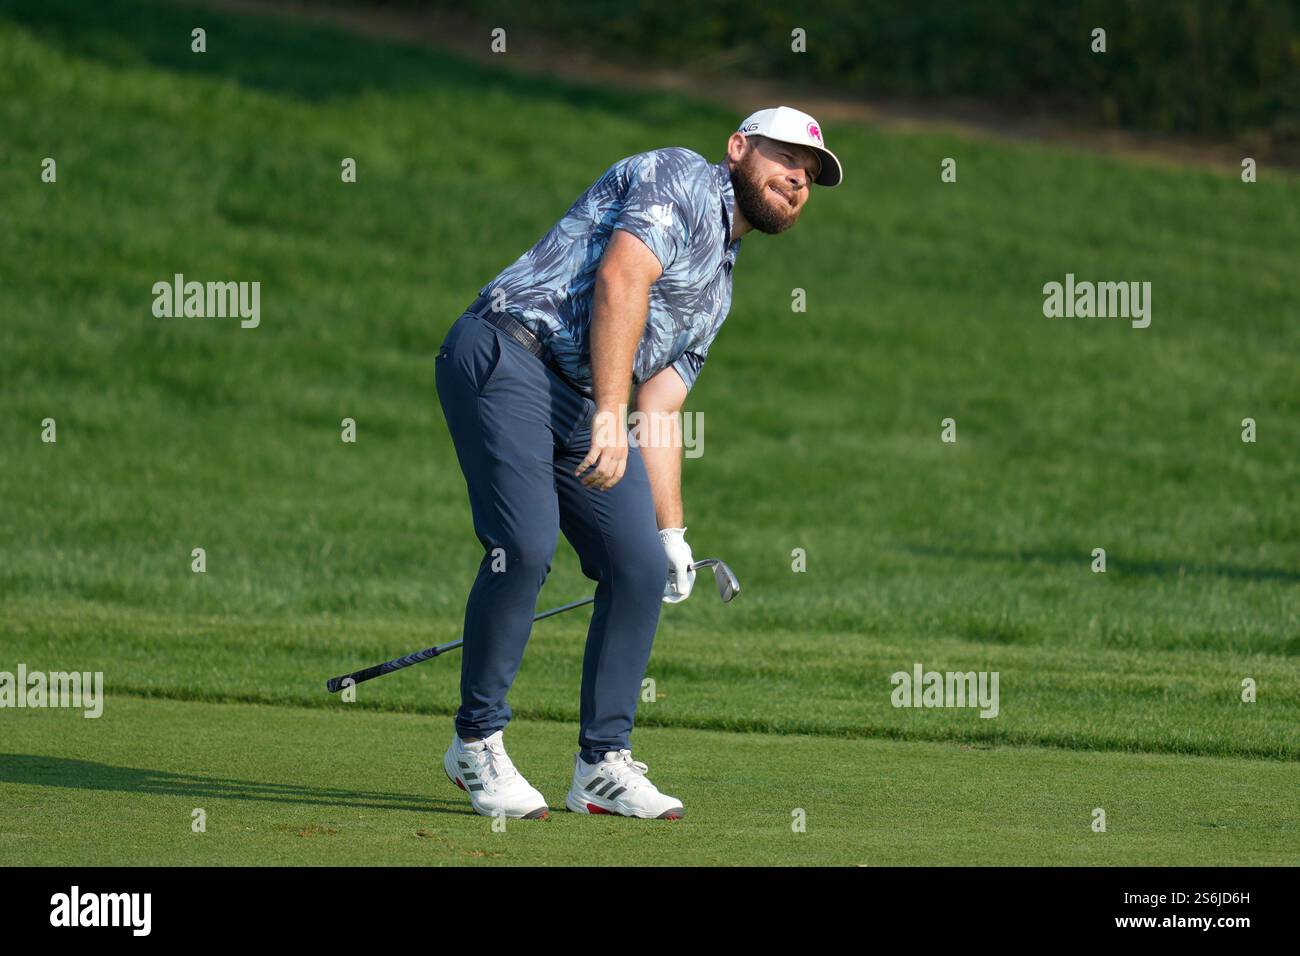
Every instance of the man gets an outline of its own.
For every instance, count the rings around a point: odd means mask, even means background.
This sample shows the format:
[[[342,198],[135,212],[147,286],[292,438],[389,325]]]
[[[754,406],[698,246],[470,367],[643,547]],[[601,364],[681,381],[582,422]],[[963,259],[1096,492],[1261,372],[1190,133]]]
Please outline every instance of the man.
[[[436,360],[437,391],[466,480],[476,533],[485,550],[466,608],[459,711],[443,768],[480,814],[532,819],[547,817],[546,799],[517,772],[503,746],[502,731],[512,715],[506,698],[527,644],[536,604],[561,528],[577,553],[584,573],[597,583],[581,683],[579,747],[566,804],[570,811],[675,820],[683,815],[682,801],[659,792],[628,747],[637,701],[658,621],[660,600],[673,604],[688,597],[694,580],[680,491],[679,411],[730,308],[733,264],[743,235],[753,229],[776,235],[797,222],[813,182],[833,187],[843,178],[839,161],[824,145],[819,126],[810,115],[784,106],[755,112],[728,138],[725,157],[715,165],[688,149],[672,147],[634,155],[615,164],[585,191],[542,239],[490,282],[451,328]],[[628,440],[626,405],[632,383],[640,419],[671,423],[665,440],[639,447]]]

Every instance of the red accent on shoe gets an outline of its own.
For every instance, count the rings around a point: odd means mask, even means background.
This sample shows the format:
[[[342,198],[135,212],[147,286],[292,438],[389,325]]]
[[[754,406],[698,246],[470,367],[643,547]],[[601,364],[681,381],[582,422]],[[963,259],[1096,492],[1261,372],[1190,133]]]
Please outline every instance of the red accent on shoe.
[[[464,791],[468,792],[465,786],[458,777],[455,781],[457,786]]]
[[[613,815],[610,811],[591,803],[587,803],[586,806],[589,813],[596,814],[609,814]]]

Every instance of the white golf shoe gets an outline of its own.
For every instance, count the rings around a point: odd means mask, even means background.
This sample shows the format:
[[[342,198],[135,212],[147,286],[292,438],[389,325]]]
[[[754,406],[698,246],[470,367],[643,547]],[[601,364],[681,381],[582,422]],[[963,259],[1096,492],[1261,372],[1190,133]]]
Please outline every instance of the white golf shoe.
[[[548,808],[542,794],[531,786],[517,770],[505,751],[502,732],[498,731],[486,738],[472,743],[464,743],[456,733],[444,757],[443,766],[449,779],[467,793],[475,812],[485,816],[503,815],[508,818],[523,819],[544,819],[548,817]]]
[[[684,813],[682,801],[662,793],[646,778],[647,764],[632,760],[630,749],[605,752],[602,762],[594,765],[586,763],[576,754],[572,786],[565,800],[568,810],[579,813],[620,815],[648,819],[680,819]]]

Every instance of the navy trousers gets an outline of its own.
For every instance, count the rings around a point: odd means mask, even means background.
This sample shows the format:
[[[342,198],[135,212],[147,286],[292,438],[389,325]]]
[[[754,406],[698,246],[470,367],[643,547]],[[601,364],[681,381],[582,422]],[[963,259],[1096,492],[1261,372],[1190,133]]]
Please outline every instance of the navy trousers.
[[[548,573],[560,529],[575,549],[585,575],[597,583],[594,610],[587,638],[581,683],[579,747],[584,760],[595,762],[604,751],[627,748],[658,619],[667,569],[644,463],[636,447],[630,447],[625,475],[611,490],[586,489],[573,472],[589,450],[594,403],[568,384],[537,357],[486,321],[466,313],[452,326],[436,358],[436,388],[467,485],[476,535],[485,549],[465,612],[460,705],[454,723],[459,736],[484,738],[505,727],[512,715],[506,697],[519,668],[531,630],[539,591]]]

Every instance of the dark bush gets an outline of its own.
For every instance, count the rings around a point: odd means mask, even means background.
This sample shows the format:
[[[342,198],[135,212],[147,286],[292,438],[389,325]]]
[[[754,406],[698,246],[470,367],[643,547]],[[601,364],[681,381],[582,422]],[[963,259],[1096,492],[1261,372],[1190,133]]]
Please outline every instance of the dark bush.
[[[1066,109],[1093,122],[1161,132],[1205,135],[1244,134],[1281,144],[1300,142],[1300,4],[1293,0],[830,0],[805,6],[767,0],[561,0],[481,0],[471,6],[451,0],[369,0],[376,5],[468,10],[494,26],[544,32],[595,52],[627,53],[667,63],[706,65],[711,61],[745,73],[833,86],[847,93],[973,98],[1020,110]],[[1091,30],[1097,26],[1107,30],[1107,53],[1091,53]],[[807,53],[791,54],[791,31],[798,26],[807,32]]]

